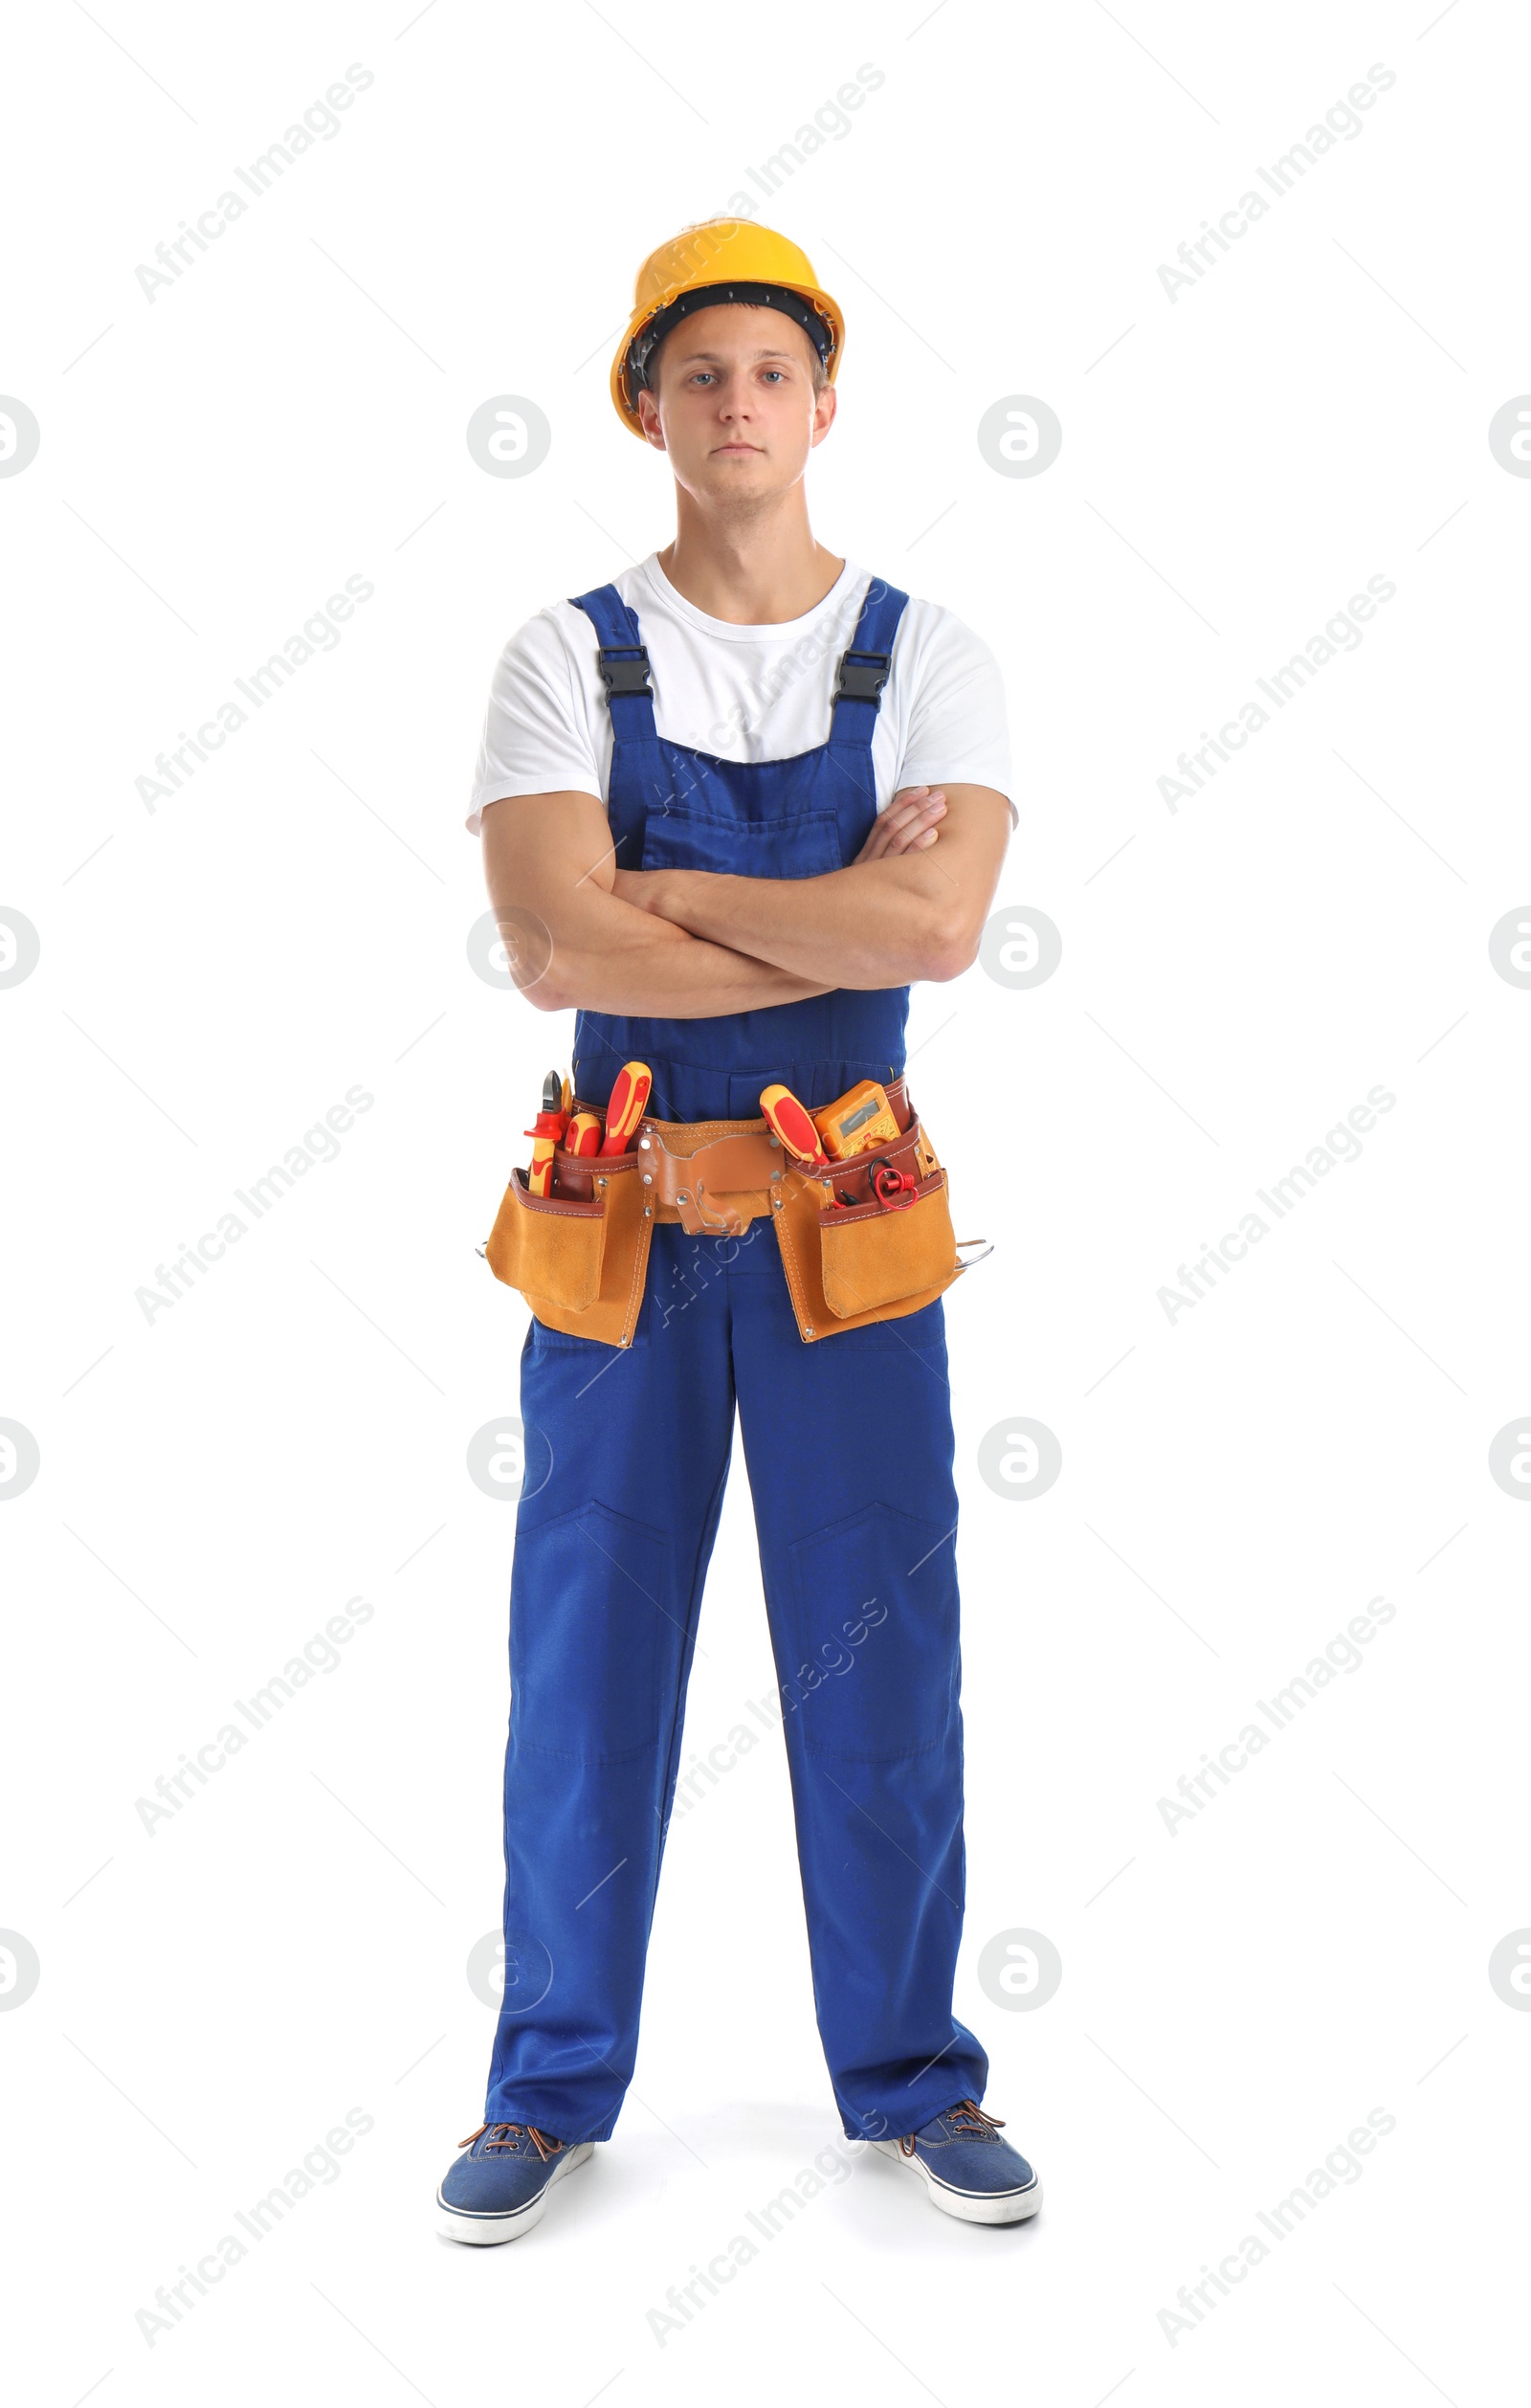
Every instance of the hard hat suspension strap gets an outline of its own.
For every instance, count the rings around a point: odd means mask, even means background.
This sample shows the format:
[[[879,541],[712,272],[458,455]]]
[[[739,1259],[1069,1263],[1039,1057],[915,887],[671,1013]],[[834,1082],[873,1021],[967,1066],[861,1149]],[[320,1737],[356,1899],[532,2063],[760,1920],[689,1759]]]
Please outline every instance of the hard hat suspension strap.
[[[801,295],[788,287],[757,282],[737,282],[702,286],[684,293],[651,318],[630,344],[627,362],[627,381],[633,395],[649,383],[649,365],[657,346],[677,323],[699,308],[734,303],[771,307],[788,316],[807,332],[822,363],[827,366],[833,348],[833,333],[822,316]]]

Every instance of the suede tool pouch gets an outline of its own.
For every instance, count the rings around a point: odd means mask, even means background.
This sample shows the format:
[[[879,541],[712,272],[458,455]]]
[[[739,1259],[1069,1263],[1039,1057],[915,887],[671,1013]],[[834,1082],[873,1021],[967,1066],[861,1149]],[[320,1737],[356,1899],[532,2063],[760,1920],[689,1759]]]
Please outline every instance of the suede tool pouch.
[[[520,1291],[537,1319],[555,1330],[621,1347],[632,1345],[643,1295],[654,1216],[638,1178],[636,1159],[629,1156],[583,1166],[593,1174],[589,1198],[532,1195],[524,1169],[514,1170],[484,1252],[495,1276]]]
[[[773,1216],[800,1334],[810,1344],[848,1327],[908,1316],[941,1296],[964,1269],[953,1235],[945,1174],[917,1120],[912,1121],[895,1148],[885,1148],[864,1164],[837,1165],[829,1178],[797,1173],[787,1176]],[[913,1202],[888,1207],[870,1192],[870,1163],[888,1160],[917,1181]],[[831,1209],[831,1195],[843,1187],[866,1199]]]
[[[841,1321],[948,1285],[959,1266],[948,1202],[945,1171],[938,1169],[921,1187],[913,1204],[888,1211],[876,1202],[819,1214],[822,1287],[830,1310]]]

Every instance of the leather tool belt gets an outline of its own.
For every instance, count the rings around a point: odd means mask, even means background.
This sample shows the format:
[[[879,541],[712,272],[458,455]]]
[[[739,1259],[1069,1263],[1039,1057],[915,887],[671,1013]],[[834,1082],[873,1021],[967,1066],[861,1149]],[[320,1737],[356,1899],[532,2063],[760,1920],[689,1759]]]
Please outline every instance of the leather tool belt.
[[[676,1123],[645,1117],[634,1133],[631,1149],[639,1156],[638,1178],[656,1221],[679,1221],[690,1235],[738,1237],[753,1219],[772,1210],[772,1194],[788,1175],[819,1177],[794,1162],[764,1121]],[[871,1166],[875,1160],[913,1173],[921,1142],[919,1130],[910,1130],[905,1081],[887,1087],[891,1108],[903,1135],[899,1144],[833,1167],[833,1193],[862,1202],[872,1199]],[[612,1158],[578,1157],[557,1151],[553,1185],[559,1197],[588,1198],[594,1193],[594,1179],[609,1171]]]
[[[580,1157],[556,1149],[552,1195],[533,1195],[524,1170],[514,1171],[484,1252],[497,1277],[521,1291],[538,1320],[553,1329],[620,1347],[632,1345],[643,1298],[654,1223],[677,1222],[694,1237],[737,1240],[763,1215],[772,1220],[800,1335],[808,1344],[863,1323],[902,1318],[935,1300],[966,1268],[952,1234],[945,1175],[899,1081],[886,1087],[899,1138],[863,1155],[811,1169],[789,1156],[764,1120],[677,1123],[645,1117],[623,1155]]]

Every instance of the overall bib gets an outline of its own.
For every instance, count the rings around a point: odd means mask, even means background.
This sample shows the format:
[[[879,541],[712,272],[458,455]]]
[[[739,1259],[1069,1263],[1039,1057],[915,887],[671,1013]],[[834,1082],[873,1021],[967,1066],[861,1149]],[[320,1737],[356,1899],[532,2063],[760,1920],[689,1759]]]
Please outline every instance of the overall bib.
[[[962,2099],[983,2099],[988,2061],[951,2008],[965,1891],[954,1453],[942,1300],[905,1316],[802,1342],[768,1214],[735,1237],[689,1237],[677,1221],[654,1226],[645,1295],[632,1347],[624,1349],[531,1323],[522,1349],[521,1389],[529,1460],[551,1466],[518,1505],[510,1611],[511,1710],[505,1773],[505,1989],[487,2089],[486,2120],[526,2122],[570,2142],[610,2137],[634,2065],[647,1941],[677,1781],[689,1813],[780,1724],[787,1747],[819,2032],[845,2133],[868,2139],[910,2132]],[[610,585],[575,598],[593,623],[614,728],[608,811],[619,867],[687,866],[780,880],[827,874],[853,861],[876,821],[872,735],[905,595],[874,580],[841,672],[828,742],[790,759],[741,766],[657,737],[638,621]],[[903,1072],[907,989],[848,991],[708,1019],[576,1015],[573,1090],[603,1106],[624,1060],[650,1064],[655,1116],[684,1121],[758,1118],[762,1087],[780,1081],[815,1110],[867,1077],[886,1083]],[[779,1694],[739,1704],[727,1731],[701,1732],[683,1767],[682,1716],[699,1604],[731,1458],[737,1406],[753,1505]]]

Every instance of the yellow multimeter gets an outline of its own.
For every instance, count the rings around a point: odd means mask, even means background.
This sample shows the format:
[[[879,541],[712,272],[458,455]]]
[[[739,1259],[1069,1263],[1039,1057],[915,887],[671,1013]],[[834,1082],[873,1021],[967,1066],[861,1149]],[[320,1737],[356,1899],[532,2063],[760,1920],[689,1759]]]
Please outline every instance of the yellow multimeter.
[[[901,1133],[882,1085],[867,1079],[828,1106],[811,1114],[826,1153],[832,1159],[843,1160],[896,1141]]]

